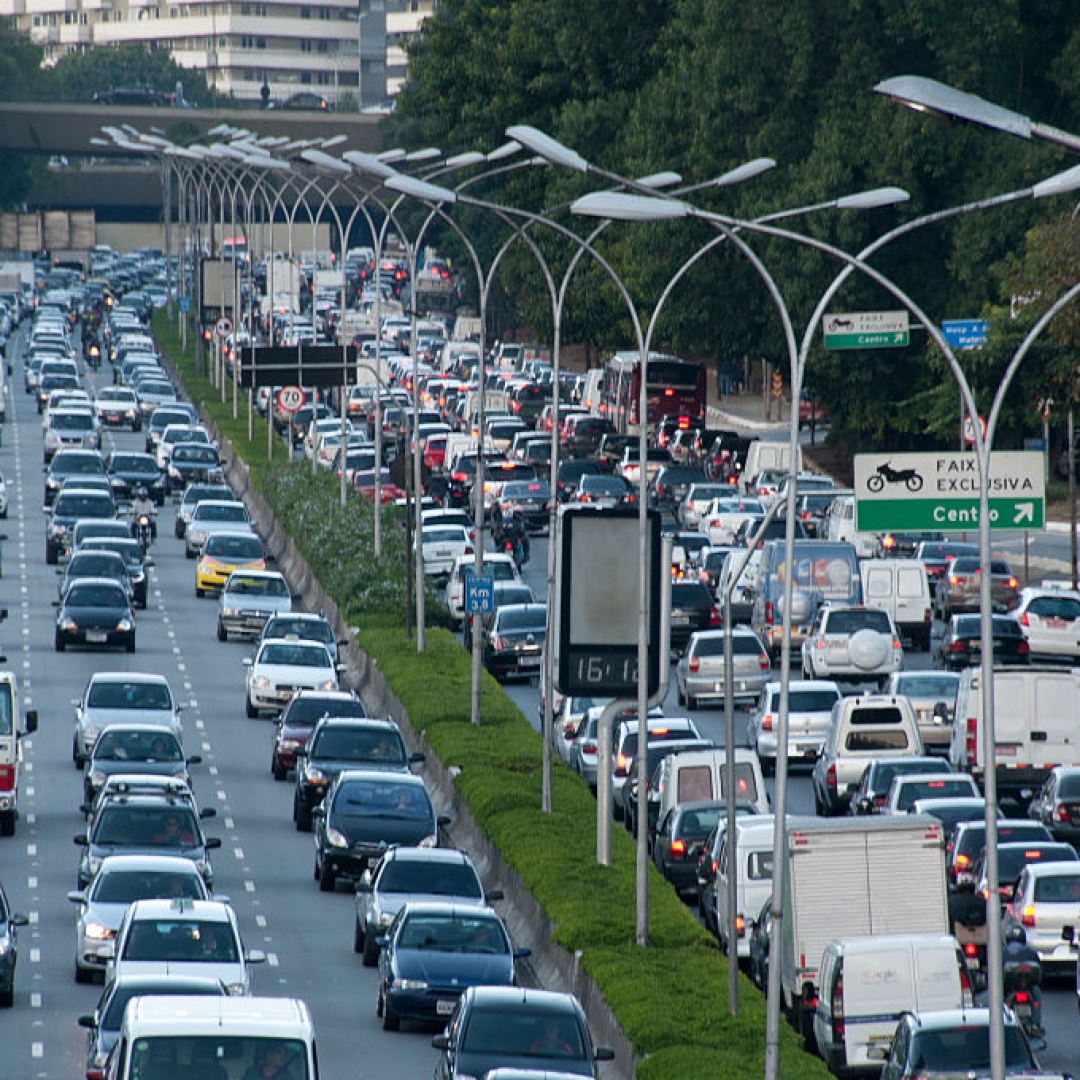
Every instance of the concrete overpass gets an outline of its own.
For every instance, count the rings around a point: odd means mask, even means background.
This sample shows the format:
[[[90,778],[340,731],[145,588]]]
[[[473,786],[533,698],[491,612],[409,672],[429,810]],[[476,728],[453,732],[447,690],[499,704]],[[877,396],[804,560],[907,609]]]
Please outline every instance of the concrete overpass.
[[[335,147],[335,154],[351,149],[372,153],[381,149],[380,115],[243,109],[189,109],[59,103],[46,104],[1,102],[0,107],[0,153],[21,152],[68,160],[69,164],[50,166],[49,178],[27,209],[95,209],[99,220],[154,220],[162,214],[162,191],[159,170],[112,147],[97,147],[89,140],[103,137],[101,127],[130,124],[142,132],[156,131],[179,143],[194,141],[222,123],[251,130],[258,136],[284,136],[296,140],[345,136],[345,141]]]

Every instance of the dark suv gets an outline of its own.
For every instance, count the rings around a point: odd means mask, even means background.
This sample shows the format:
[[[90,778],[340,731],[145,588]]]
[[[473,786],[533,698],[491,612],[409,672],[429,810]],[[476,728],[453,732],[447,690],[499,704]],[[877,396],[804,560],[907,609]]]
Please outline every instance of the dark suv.
[[[271,771],[276,780],[285,780],[288,772],[296,767],[298,755],[304,751],[319,720],[328,717],[366,718],[367,714],[362,701],[349,691],[330,691],[300,690],[294,696],[277,722],[272,744]]]
[[[341,771],[365,768],[406,772],[411,764],[425,760],[424,753],[408,753],[398,727],[393,720],[331,717],[325,717],[318,722],[304,751],[297,754],[296,781],[293,805],[293,819],[298,831],[310,831],[312,826],[312,810],[321,803],[329,787]]]

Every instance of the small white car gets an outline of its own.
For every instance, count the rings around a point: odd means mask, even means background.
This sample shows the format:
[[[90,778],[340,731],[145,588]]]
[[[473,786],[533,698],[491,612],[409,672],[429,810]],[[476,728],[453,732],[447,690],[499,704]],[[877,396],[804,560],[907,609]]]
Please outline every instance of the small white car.
[[[461,525],[453,524],[432,524],[423,526],[420,536],[425,574],[437,583],[444,583],[448,580],[458,558],[474,555],[475,549],[468,529]]]
[[[475,556],[462,555],[456,559],[446,587],[446,602],[452,621],[456,624],[461,624],[465,617],[465,577],[475,572]],[[491,575],[495,581],[522,581],[521,577],[512,556],[502,553],[485,553],[483,563],[485,575]]]
[[[801,761],[812,764],[820,752],[829,730],[833,705],[842,697],[836,682],[821,680],[792,680],[788,683],[788,746],[789,762]],[[769,774],[774,771],[777,752],[781,689],[782,684],[778,679],[767,683],[762,691],[752,715],[749,728],[750,741],[757,751],[764,773]]]
[[[131,974],[168,974],[206,976],[220,979],[231,995],[243,996],[251,993],[249,965],[265,962],[265,954],[258,950],[245,950],[239,933],[236,916],[230,905],[222,901],[179,899],[148,899],[136,901],[129,906],[117,933],[115,951],[106,968],[106,981]]]
[[[1034,587],[1021,590],[1016,605],[1010,612],[1020,623],[1022,632],[1028,641],[1031,657],[1066,659],[1075,662],[1080,659],[1080,592],[1067,588]]]
[[[339,672],[341,665],[336,664],[333,655],[325,645],[320,642],[293,638],[264,639],[259,645],[254,656],[243,661],[247,668],[246,683],[246,715],[251,719],[266,711],[278,713],[288,705],[297,690],[304,689],[327,691],[339,689]]]
[[[802,645],[802,668],[805,679],[821,678],[851,681],[872,681],[882,688],[893,673],[902,669],[903,649],[898,631],[890,615],[882,609],[853,605],[822,604],[815,616],[814,621]]]

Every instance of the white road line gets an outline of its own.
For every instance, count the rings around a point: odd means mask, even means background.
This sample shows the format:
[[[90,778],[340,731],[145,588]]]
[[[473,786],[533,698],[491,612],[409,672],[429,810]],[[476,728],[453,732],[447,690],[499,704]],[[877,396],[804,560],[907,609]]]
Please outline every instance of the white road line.
[[[37,845],[33,843],[28,843],[26,846],[26,852],[28,856],[32,857],[37,855]]]
[[[36,876],[30,875],[27,880],[27,886],[29,890],[33,890],[38,888],[38,880]]]
[[[213,776],[217,776],[219,771],[217,765],[210,765],[208,769],[209,773]]]
[[[243,849],[239,847],[234,847],[234,857],[239,861],[244,861],[244,853]]]
[[[31,1054],[33,1058],[43,1058],[44,1054],[44,1044],[41,1042],[34,1042],[31,1046]]]
[[[29,958],[31,963],[40,963],[41,959],[41,950],[38,948],[31,948],[29,951]]]
[[[38,992],[33,992],[30,996],[30,1004],[32,1008],[40,1009],[42,1006],[42,995]]]
[[[28,921],[30,925],[36,925],[39,920],[39,915],[38,911],[32,910],[28,916]]]
[[[255,919],[256,925],[261,928],[266,928],[268,924],[265,916],[261,914],[256,914]]]
[[[255,882],[251,880],[245,880],[244,885],[245,891],[249,893],[254,893],[256,889]],[[237,849],[238,857],[242,854],[239,849]]]
[[[223,802],[227,801],[227,793],[221,789],[216,790],[216,796],[219,800]]]
[[[230,817],[226,817],[223,819],[224,823],[224,827],[230,831],[234,829],[234,820]]]
[[[267,962],[269,966],[275,967],[279,966],[279,960],[277,954],[272,952],[267,952]]]

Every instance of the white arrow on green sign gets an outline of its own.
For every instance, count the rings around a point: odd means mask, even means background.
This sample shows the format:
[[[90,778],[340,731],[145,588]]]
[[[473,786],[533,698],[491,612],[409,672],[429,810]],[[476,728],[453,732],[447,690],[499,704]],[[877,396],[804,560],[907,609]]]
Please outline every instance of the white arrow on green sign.
[[[909,322],[907,310],[878,312],[863,312],[840,314],[827,314],[822,321],[825,348],[833,350],[900,347],[909,345]]]
[[[856,503],[856,527],[858,531],[973,531],[979,526],[979,476],[974,453],[882,453],[857,455],[854,462],[854,488]],[[1039,530],[1045,527],[1045,494],[1043,454],[1030,451],[1000,451],[991,454],[988,505],[992,530]]]

